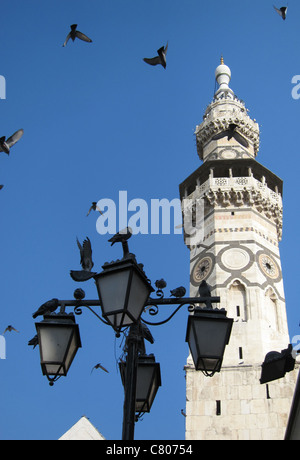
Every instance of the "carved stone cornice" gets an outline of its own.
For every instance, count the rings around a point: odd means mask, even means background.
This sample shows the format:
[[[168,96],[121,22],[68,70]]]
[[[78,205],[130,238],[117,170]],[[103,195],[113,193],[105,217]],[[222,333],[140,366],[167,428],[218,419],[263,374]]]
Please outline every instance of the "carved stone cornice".
[[[195,131],[198,155],[203,161],[203,151],[205,147],[215,134],[228,129],[230,124],[237,124],[239,133],[243,135],[253,146],[254,156],[256,156],[259,149],[259,127],[257,123],[248,116],[247,111],[242,101],[236,98],[233,99],[225,96],[223,99],[214,100],[208,107],[203,118],[203,122],[197,126]]]

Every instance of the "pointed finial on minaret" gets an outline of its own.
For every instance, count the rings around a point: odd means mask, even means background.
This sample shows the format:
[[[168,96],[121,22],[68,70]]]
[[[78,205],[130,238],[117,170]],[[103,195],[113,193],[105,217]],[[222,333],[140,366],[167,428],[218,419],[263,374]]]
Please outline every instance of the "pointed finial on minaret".
[[[235,96],[234,95],[233,91],[229,88],[229,84],[231,77],[231,72],[229,67],[224,64],[223,54],[222,56],[221,54],[221,61],[220,65],[216,68],[215,74],[216,80],[219,85],[219,87],[215,94],[215,97],[218,98],[225,94],[226,95],[230,94],[231,96]]]

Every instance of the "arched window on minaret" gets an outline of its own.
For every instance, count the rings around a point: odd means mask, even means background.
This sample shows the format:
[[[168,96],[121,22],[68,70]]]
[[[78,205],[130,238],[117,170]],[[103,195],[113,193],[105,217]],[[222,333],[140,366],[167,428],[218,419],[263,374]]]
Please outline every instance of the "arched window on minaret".
[[[228,314],[230,311],[230,317],[234,318],[235,321],[247,321],[248,317],[247,313],[246,290],[244,285],[238,280],[234,280],[229,287],[228,292],[227,302],[228,308],[227,306]]]
[[[265,292],[265,305],[266,319],[269,325],[269,327],[275,331],[279,330],[278,314],[277,307],[277,297],[273,289],[274,288],[268,287],[266,291]]]

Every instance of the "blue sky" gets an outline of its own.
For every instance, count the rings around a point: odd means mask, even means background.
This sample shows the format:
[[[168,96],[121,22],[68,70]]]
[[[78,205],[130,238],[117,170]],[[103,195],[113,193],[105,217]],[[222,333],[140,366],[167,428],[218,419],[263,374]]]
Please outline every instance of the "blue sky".
[[[31,314],[44,302],[53,297],[69,299],[78,285],[69,277],[69,269],[80,269],[76,237],[82,240],[88,235],[92,243],[95,268],[99,272],[103,263],[121,257],[121,248],[107,243],[109,235],[99,235],[96,229],[97,214],[86,215],[91,202],[106,198],[118,201],[119,191],[127,191],[128,200],[174,199],[179,197],[178,185],[201,164],[196,151],[194,132],[214,94],[214,73],[222,54],[232,73],[231,87],[260,125],[261,143],[257,160],[284,180],[284,219],[282,241],[280,245],[290,336],[299,334],[298,294],[297,287],[299,282],[298,249],[299,220],[297,188],[299,181],[299,117],[300,101],[292,98],[292,76],[299,74],[299,33],[300,3],[290,0],[287,20],[283,21],[273,8],[273,1],[202,0],[87,0],[25,0],[2,0],[1,7],[0,47],[1,51],[0,73],[6,79],[6,100],[0,100],[1,134],[7,137],[21,127],[25,135],[12,149],[9,157],[1,153],[0,184],[5,184],[0,193],[1,225],[0,269],[1,293],[0,330],[11,324],[21,332],[6,334],[7,357],[1,361],[0,424],[0,439],[57,439],[85,414],[107,439],[121,439],[123,390],[117,364],[123,345],[111,331],[86,311],[78,319],[83,347],[79,351],[66,378],[62,378],[51,388],[41,373],[38,349],[32,350],[26,343],[36,333]],[[150,414],[136,424],[136,439],[184,439],[185,378],[183,369],[188,353],[185,338],[187,311],[183,309],[169,324],[152,330],[156,342],[146,348],[161,364],[162,384]],[[189,254],[181,235],[139,235],[131,238],[129,245],[151,280],[165,278],[168,290],[181,285],[189,286]],[[167,68],[147,66],[142,57],[151,57],[168,41]],[[94,41],[90,44],[77,40],[61,47],[73,22]],[[83,285],[87,298],[97,298],[96,289],[92,281]],[[98,361],[110,371],[90,371]]]

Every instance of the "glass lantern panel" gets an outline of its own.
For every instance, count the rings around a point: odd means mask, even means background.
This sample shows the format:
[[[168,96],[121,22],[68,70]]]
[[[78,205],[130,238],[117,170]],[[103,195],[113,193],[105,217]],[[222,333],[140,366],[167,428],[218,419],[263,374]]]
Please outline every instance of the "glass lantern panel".
[[[40,344],[41,358],[42,362],[47,363],[61,363],[63,362],[73,329],[69,327],[61,326],[55,326],[51,325],[49,328],[49,324],[45,323],[46,327],[40,326]]]
[[[117,272],[111,273],[107,275],[102,276],[97,279],[97,285],[100,292],[102,303],[102,312],[104,316],[108,313],[114,311],[123,310],[126,296],[130,270],[123,270]]]

